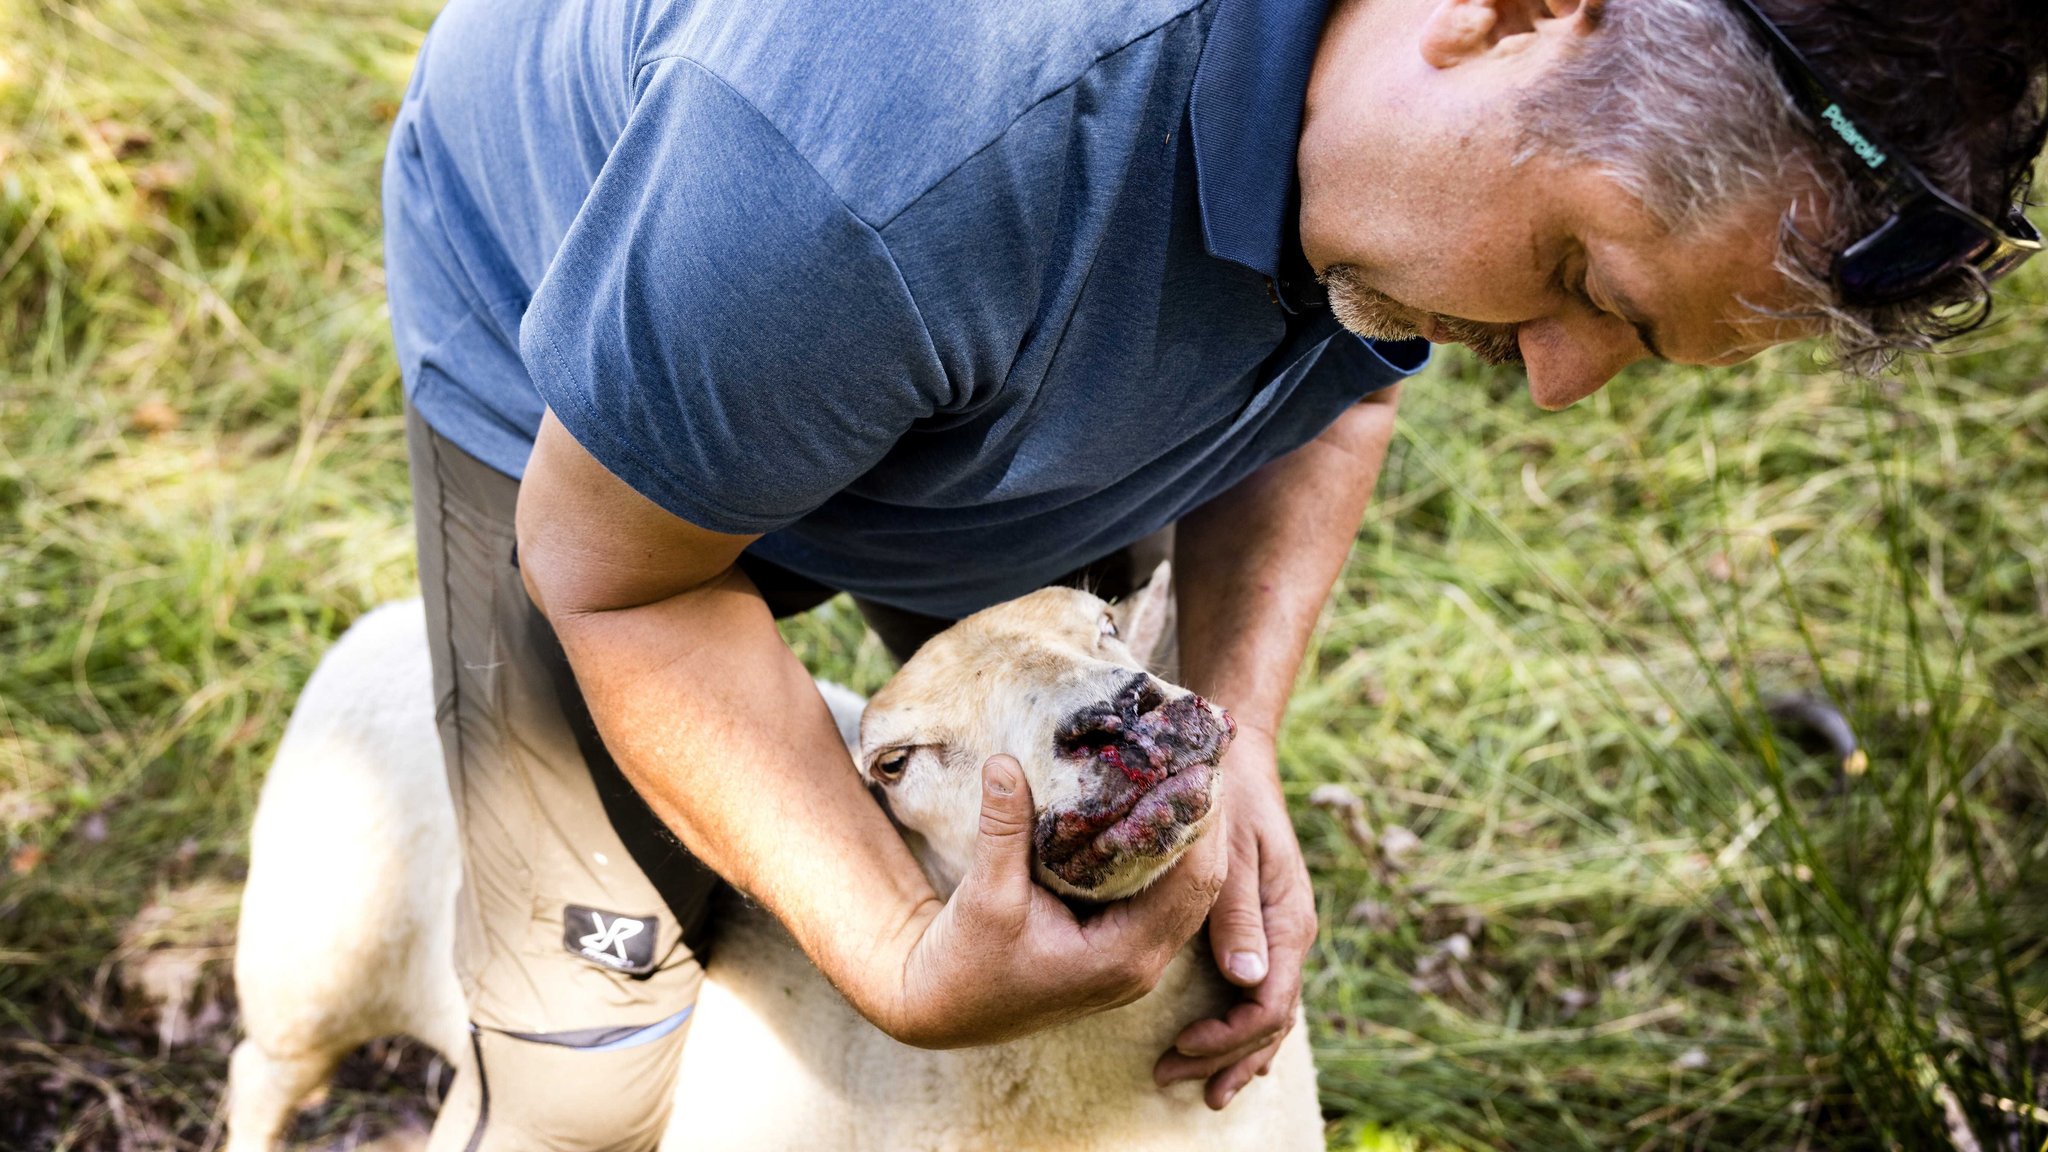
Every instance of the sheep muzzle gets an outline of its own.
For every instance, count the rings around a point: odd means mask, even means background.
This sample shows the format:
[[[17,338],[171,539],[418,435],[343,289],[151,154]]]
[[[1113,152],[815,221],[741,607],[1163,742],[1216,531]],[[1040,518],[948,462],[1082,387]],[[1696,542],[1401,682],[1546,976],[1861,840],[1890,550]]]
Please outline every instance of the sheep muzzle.
[[[1191,829],[1203,821],[1212,806],[1219,761],[1235,733],[1235,723],[1224,710],[1191,693],[1170,697],[1153,678],[1140,672],[1108,700],[1075,711],[1055,730],[1055,748],[1060,758],[1081,764],[1085,792],[1078,801],[1042,812],[1033,834],[1039,864],[1078,894],[1092,890],[1121,865],[1156,858],[1162,870],[1192,840]]]

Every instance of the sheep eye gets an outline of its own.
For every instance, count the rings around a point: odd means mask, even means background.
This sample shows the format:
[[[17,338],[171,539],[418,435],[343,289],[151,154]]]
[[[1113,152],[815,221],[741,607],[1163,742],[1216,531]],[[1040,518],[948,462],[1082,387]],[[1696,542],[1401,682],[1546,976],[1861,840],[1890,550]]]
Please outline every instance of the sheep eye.
[[[887,783],[899,782],[903,775],[910,757],[910,749],[900,749],[888,753],[879,758],[874,765],[873,773],[877,780]]]
[[[1100,619],[1098,632],[1100,638],[1113,639],[1118,638],[1119,634],[1115,622],[1109,614],[1105,613]]]

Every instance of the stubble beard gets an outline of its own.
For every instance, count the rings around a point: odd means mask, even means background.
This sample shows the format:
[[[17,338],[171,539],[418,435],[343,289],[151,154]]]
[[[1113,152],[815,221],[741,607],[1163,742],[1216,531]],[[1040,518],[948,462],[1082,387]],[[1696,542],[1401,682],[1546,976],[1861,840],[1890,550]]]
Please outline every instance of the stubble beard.
[[[1338,264],[1328,267],[1319,278],[1324,286],[1332,312],[1345,328],[1367,340],[1405,340],[1420,337],[1417,317],[1427,315],[1441,339],[1466,345],[1479,359],[1490,365],[1519,364],[1523,361],[1514,326],[1483,323],[1437,314],[1422,314],[1364,283],[1356,266]]]

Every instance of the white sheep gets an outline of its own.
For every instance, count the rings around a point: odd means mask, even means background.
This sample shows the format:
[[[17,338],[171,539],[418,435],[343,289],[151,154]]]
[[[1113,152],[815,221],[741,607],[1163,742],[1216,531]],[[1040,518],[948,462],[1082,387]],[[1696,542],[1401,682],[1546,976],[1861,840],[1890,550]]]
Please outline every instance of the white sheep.
[[[766,914],[744,905],[721,921],[680,1071],[666,1148],[733,1150],[1228,1149],[1286,1152],[1324,1147],[1310,1049],[1298,1020],[1267,1076],[1253,1080],[1222,1113],[1204,1107],[1198,1083],[1156,1088],[1150,1068],[1188,1022],[1220,1014],[1236,994],[1214,969],[1203,940],[1192,941],[1144,999],[1009,1043],[945,1052],[899,1045],[856,1015]],[[231,1064],[228,1152],[265,1152],[300,1101],[349,1049],[377,1035],[417,1036],[463,1071],[469,1059],[465,1012],[452,961],[454,905],[461,858],[434,725],[423,609],[412,600],[374,610],[347,632],[317,667],[293,716],[258,804],[235,968],[246,1033]],[[1041,812],[1092,788],[1089,760],[1051,747],[1081,695],[1100,700],[1105,676],[1144,686],[1145,706],[1194,716],[1184,690],[1135,674],[1142,661],[1118,644],[1104,661],[1093,628],[1104,606],[1088,594],[1054,589],[987,612],[935,640],[877,697],[866,718],[863,773],[915,728],[927,764],[891,762],[894,811],[920,864],[943,896],[964,872],[975,834],[979,763],[996,750],[1018,754]],[[1208,823],[1207,804],[1156,844],[1150,865],[1112,860],[1089,876],[1037,867],[1041,881],[1069,893],[1123,895],[1163,871]],[[851,746],[862,702],[850,692],[820,685]],[[1094,661],[1088,674],[1018,658],[1021,643]],[[991,677],[959,676],[948,660],[1002,664]],[[1058,691],[1026,692],[1017,677],[1044,676]],[[999,633],[998,642],[977,642],[974,622]]]

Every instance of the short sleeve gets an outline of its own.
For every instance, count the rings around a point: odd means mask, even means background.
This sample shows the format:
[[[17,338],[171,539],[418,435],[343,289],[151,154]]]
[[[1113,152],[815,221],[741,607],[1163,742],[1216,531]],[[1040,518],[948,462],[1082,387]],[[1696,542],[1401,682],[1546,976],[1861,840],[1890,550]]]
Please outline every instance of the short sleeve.
[[[541,395],[572,435],[613,474],[667,510],[707,530],[736,534],[765,533],[802,517],[869,469],[912,424],[944,400],[947,383],[913,301],[884,243],[756,111],[718,78],[685,59],[647,64],[626,126],[528,306],[520,328],[521,356]]]

